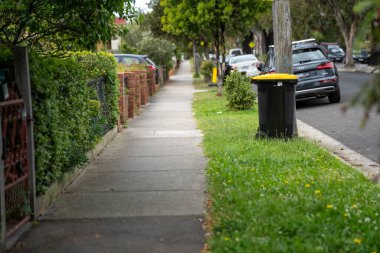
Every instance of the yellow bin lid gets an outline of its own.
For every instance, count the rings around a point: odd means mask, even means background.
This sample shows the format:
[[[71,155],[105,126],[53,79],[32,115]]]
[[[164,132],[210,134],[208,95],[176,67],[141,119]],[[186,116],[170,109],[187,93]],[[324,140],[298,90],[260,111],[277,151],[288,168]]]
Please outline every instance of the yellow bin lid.
[[[298,77],[295,75],[288,74],[284,73],[274,73],[272,74],[268,74],[252,77],[252,80],[255,82],[268,82],[281,81],[296,82],[298,81]]]

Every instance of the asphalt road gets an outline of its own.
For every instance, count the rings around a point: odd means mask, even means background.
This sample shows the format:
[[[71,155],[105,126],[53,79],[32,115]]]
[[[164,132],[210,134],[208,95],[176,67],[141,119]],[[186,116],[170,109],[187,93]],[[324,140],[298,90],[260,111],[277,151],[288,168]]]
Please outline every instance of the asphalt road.
[[[353,97],[367,81],[371,80],[374,76],[373,74],[359,73],[348,73],[340,72],[341,103],[337,104],[329,104],[328,99],[326,98],[297,102],[297,110],[296,114],[297,118],[311,126],[326,134],[342,143],[348,147],[369,158],[380,163],[380,114],[371,111],[369,122],[362,129],[361,124],[364,114],[362,109],[358,107],[350,108],[344,113],[342,109],[343,106],[349,104]]]

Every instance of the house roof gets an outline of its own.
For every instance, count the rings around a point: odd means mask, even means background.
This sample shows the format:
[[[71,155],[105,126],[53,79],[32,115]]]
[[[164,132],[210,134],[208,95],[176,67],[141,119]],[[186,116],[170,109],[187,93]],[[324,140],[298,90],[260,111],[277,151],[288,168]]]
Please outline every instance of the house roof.
[[[115,24],[120,25],[126,25],[126,20],[121,18],[115,18]]]

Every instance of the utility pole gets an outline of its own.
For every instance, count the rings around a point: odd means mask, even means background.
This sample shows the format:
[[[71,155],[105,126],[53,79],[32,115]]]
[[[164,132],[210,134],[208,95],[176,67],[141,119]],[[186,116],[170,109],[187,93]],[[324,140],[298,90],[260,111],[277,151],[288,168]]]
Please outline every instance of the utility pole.
[[[275,66],[277,73],[286,73],[290,74],[293,73],[292,60],[292,39],[291,22],[290,5],[289,0],[273,0],[272,10],[273,16],[274,47],[276,57]]]
[[[291,25],[290,0],[273,0],[272,10],[273,18],[274,43],[275,57],[276,57],[275,64],[275,68],[278,73],[282,73],[293,74],[292,49],[292,34]],[[290,117],[289,118],[286,124],[291,124],[291,126],[288,130],[290,136],[297,136],[297,131],[295,93],[296,89],[294,84],[284,84],[283,94],[283,98],[288,104],[283,113]]]

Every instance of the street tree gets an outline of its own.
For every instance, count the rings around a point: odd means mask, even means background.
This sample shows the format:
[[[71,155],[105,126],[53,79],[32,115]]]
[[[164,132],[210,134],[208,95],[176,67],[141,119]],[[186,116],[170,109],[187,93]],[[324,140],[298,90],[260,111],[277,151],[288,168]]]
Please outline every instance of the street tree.
[[[193,45],[193,51],[195,72],[195,76],[199,76],[199,64],[197,48],[197,41],[199,41],[202,34],[199,27],[196,19],[197,11],[196,7],[198,2],[197,0],[162,0],[160,3],[164,10],[164,14],[161,18],[162,26],[163,30],[173,35],[185,38],[187,41],[191,41]]]
[[[185,36],[181,36],[166,32],[163,28],[163,23],[162,25],[161,19],[164,15],[164,7],[160,4],[160,0],[151,0],[149,4],[151,11],[143,15],[143,19],[140,23],[140,28],[146,31],[149,31],[153,37],[170,41],[176,45],[176,50],[175,48],[177,64],[181,61],[181,56],[180,52],[187,52],[189,49],[188,40]]]
[[[363,0],[358,3],[354,8],[355,12],[364,14],[364,21],[361,25],[361,28],[364,33],[370,32],[372,43],[371,47],[373,56],[372,63],[379,64],[380,60],[380,0]],[[353,105],[359,105],[363,107],[365,111],[365,115],[363,121],[363,126],[369,118],[371,110],[375,107],[378,113],[380,113],[380,74],[376,74],[374,78],[357,94],[352,102]]]
[[[182,34],[185,36],[191,36],[195,44],[195,40],[205,40],[212,43],[216,54],[216,59],[223,58],[223,63],[225,56],[225,41],[227,35],[233,36],[245,34],[252,26],[256,12],[260,11],[266,5],[264,0],[213,0],[209,1],[203,0],[199,1],[191,0],[163,0],[161,4],[165,7],[163,20],[163,26],[164,30],[178,34]],[[221,83],[222,79],[222,64],[217,60],[219,83]],[[221,94],[222,87],[219,84],[219,94]]]
[[[357,34],[358,28],[360,24],[363,20],[365,15],[368,10],[364,12],[355,12],[354,7],[360,0],[320,0],[320,6],[325,6],[322,10],[327,16],[331,16],[335,17],[337,25],[344,39],[345,44],[346,48],[346,66],[350,67],[354,66],[353,56],[353,52],[355,37]]]
[[[45,51],[71,49],[76,46],[84,48],[94,48],[97,42],[102,41],[106,41],[118,34],[123,34],[128,31],[124,28],[114,26],[115,13],[121,17],[130,20],[135,20],[138,14],[133,7],[134,0],[56,0],[52,1],[38,0],[2,0],[0,4],[0,43],[9,48],[13,48],[17,45],[24,45]]]
[[[217,60],[220,56],[225,61],[226,45],[225,41],[227,35],[232,37],[244,35],[249,32],[252,25],[258,12],[265,10],[268,6],[265,1],[259,0],[214,0],[210,1],[199,1],[197,8],[197,18],[198,24],[201,28],[202,31],[206,31],[210,41],[213,42]],[[222,66],[218,60],[218,74],[219,84],[222,83]],[[220,84],[219,87],[219,94],[221,94],[222,88]]]

